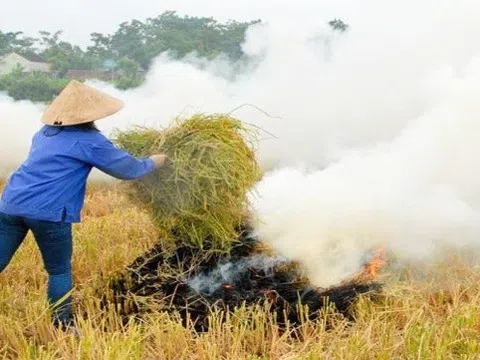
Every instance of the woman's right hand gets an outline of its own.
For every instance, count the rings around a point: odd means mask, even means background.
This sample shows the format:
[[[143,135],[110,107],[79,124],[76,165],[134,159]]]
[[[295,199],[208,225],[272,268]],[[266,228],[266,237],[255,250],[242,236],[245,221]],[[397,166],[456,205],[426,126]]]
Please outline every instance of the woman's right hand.
[[[163,167],[168,159],[168,157],[164,154],[154,154],[156,155],[151,155],[150,158],[151,159],[154,161],[155,165],[156,168],[160,168]]]

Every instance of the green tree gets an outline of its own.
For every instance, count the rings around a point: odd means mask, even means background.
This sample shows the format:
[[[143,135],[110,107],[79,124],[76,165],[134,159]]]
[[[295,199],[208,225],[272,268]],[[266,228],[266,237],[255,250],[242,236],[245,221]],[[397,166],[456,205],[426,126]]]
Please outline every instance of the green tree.
[[[333,19],[328,23],[333,30],[336,31],[345,32],[349,27],[350,26],[343,21],[344,20],[338,19]]]
[[[113,35],[106,35],[98,33],[91,34],[93,45],[88,48],[88,53],[106,59],[119,59],[127,57],[139,63],[144,69],[148,69],[153,58],[164,52],[169,51],[176,58],[182,58],[193,52],[204,58],[212,58],[221,54],[225,54],[233,60],[238,60],[243,54],[241,46],[245,39],[245,32],[249,26],[260,22],[260,20],[245,23],[232,21],[221,23],[210,17],[191,17],[187,16],[181,17],[174,11],[168,11],[154,18],[149,18],[144,22],[137,20],[122,23]]]
[[[94,45],[87,48],[87,53],[91,55],[96,56],[103,59],[110,59],[116,57],[112,49],[112,41],[110,35],[104,35],[100,33],[95,32],[90,35],[91,41]]]
[[[115,82],[115,86],[120,89],[125,90],[130,88],[134,88],[139,86],[143,83],[144,79],[142,73],[142,69],[139,63],[132,59],[124,57],[119,60],[116,69],[120,76]]]
[[[0,76],[0,91],[8,93],[8,90],[18,81],[22,78],[22,74],[23,68],[19,65],[17,65],[15,69],[14,69],[9,73]]]
[[[245,39],[245,32],[250,25],[260,22],[260,20],[244,23],[232,21],[223,24],[210,17],[191,17],[187,16],[181,17],[172,11],[168,11],[155,18],[148,19],[146,30],[147,40],[146,45],[151,50],[146,52],[154,56],[162,52],[169,50],[175,57],[181,58],[191,52],[195,52],[202,57],[211,58],[216,56],[221,53],[225,54],[233,60],[239,59],[243,54],[241,46]]]
[[[122,23],[116,33],[111,36],[111,46],[112,52],[116,57],[117,59],[125,57],[129,57],[145,67],[149,65],[149,59],[146,53],[145,44],[145,24],[138,20],[134,20],[129,23],[127,22]]]
[[[0,90],[5,92],[15,100],[30,100],[34,102],[46,102],[50,101],[61,92],[68,82],[66,79],[53,79],[46,74],[41,72],[35,72],[28,74],[22,73],[22,68],[18,67],[11,72],[11,73],[0,76]]]
[[[132,59],[124,57],[119,60],[117,66],[117,70],[124,76],[132,78],[138,77],[142,69],[139,63]]]
[[[24,54],[30,54],[35,53],[36,50],[34,46],[37,40],[33,38],[29,37],[24,37],[22,32],[9,32],[5,33],[0,30],[0,56],[13,51]]]
[[[63,31],[58,31],[52,34],[45,31],[41,31],[40,34],[41,35],[40,44],[45,49],[41,52],[41,56],[48,62],[52,64],[52,69],[56,71],[61,75],[65,74],[69,70],[91,70],[100,67],[101,63],[101,58],[92,54],[89,54],[85,52],[78,46],[73,45],[68,42],[59,40]]]

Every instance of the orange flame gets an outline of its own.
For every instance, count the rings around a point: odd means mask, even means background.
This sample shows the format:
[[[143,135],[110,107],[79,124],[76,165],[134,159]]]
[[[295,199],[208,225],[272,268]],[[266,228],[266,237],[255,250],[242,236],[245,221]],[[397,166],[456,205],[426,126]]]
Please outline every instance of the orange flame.
[[[386,262],[386,252],[384,248],[379,248],[374,251],[374,255],[372,259],[365,264],[364,267],[355,278],[358,281],[362,282],[369,281],[373,281],[378,276],[378,272],[385,266]]]

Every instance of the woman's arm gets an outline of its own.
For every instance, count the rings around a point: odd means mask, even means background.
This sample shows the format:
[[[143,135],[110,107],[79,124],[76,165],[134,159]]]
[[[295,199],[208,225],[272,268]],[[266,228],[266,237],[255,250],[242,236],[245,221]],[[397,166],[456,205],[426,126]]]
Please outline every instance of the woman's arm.
[[[93,145],[81,143],[76,143],[80,147],[79,151],[82,155],[84,161],[92,166],[113,177],[124,180],[133,180],[141,178],[153,171],[156,168],[163,166],[164,160],[161,162],[163,155],[155,155],[149,158],[139,159],[132,156],[126,152],[116,147],[107,139]]]

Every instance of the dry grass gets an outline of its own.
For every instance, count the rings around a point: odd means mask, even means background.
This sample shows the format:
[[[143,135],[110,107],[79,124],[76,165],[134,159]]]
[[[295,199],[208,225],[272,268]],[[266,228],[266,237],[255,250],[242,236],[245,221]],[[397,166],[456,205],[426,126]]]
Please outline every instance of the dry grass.
[[[452,255],[440,263],[421,271],[409,269],[392,271],[386,275],[387,286],[385,296],[377,303],[363,301],[358,304],[358,320],[353,326],[347,327],[339,319],[334,330],[326,332],[322,324],[305,323],[300,330],[279,334],[273,321],[260,310],[253,310],[253,323],[247,322],[248,310],[241,309],[222,324],[214,316],[212,330],[202,336],[182,327],[176,320],[162,313],[151,315],[145,322],[122,327],[113,313],[101,314],[96,289],[104,277],[119,270],[155,242],[156,230],[146,212],[130,204],[115,185],[99,185],[90,187],[84,214],[84,224],[75,227],[75,254],[74,267],[78,310],[88,314],[88,319],[79,323],[81,336],[78,340],[52,329],[46,313],[45,294],[45,277],[38,252],[31,238],[24,244],[11,265],[0,277],[0,358],[15,359],[279,359],[480,359],[480,270],[471,265],[467,266],[464,258]],[[102,329],[108,324],[108,332]]]

